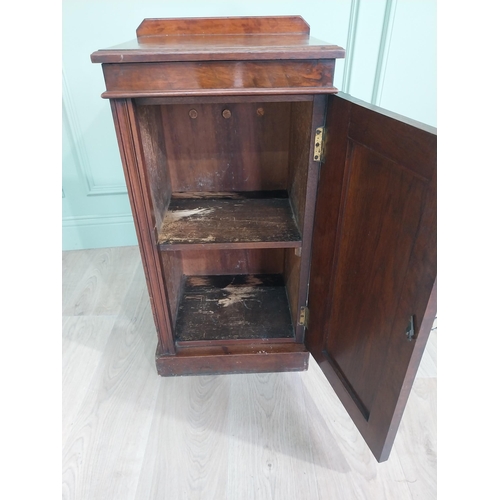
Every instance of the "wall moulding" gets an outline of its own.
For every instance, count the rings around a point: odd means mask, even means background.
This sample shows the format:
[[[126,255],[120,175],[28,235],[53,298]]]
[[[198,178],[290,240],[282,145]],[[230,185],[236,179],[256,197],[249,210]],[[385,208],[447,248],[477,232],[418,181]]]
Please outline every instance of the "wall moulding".
[[[392,33],[397,5],[397,0],[386,0],[383,24],[380,42],[373,88],[372,94],[371,103],[375,105],[380,105],[381,100],[386,69],[391,40]]]
[[[63,67],[62,76],[62,87],[63,109],[68,125],[68,131],[75,155],[76,163],[79,175],[83,182],[86,188],[86,196],[119,195],[128,194],[125,183],[109,184],[97,184],[92,174],[92,170],[81,130],[80,124],[65,73]]]

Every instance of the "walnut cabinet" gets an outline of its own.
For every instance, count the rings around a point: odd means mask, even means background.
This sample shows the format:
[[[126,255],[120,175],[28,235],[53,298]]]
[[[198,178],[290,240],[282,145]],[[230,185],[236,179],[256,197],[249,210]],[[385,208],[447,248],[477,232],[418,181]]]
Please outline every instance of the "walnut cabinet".
[[[147,19],[140,24],[134,41],[91,54],[92,61],[102,64],[106,86],[103,96],[110,101],[158,337],[156,364],[160,376],[306,370],[310,353],[315,357],[378,461],[387,460],[436,311],[436,130],[343,95],[333,87],[335,60],[344,57],[344,49],[309,37],[309,26],[299,17]]]

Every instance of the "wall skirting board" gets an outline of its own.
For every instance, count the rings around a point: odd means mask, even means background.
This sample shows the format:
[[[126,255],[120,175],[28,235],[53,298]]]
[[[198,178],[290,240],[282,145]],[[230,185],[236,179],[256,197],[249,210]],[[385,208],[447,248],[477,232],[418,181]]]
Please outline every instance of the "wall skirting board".
[[[135,233],[133,219],[131,214],[123,214],[121,215],[99,216],[78,216],[63,218],[63,250],[74,250],[92,248],[104,248],[118,246],[124,246],[137,245],[137,239]]]

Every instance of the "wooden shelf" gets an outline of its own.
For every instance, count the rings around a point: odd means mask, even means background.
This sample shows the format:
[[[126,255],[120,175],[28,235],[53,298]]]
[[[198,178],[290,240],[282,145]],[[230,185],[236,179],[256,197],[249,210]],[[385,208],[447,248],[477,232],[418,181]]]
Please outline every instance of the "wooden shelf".
[[[215,249],[258,248],[292,248],[301,246],[301,237],[286,192],[271,192],[221,193],[200,193],[178,194],[173,196],[158,237],[159,249],[166,250],[196,249],[209,247]]]
[[[274,342],[278,340],[293,341],[294,335],[289,306],[284,281],[282,275],[225,275],[221,276],[186,276],[182,297],[179,306],[176,325],[176,341],[178,345],[210,343],[245,340],[270,340]]]

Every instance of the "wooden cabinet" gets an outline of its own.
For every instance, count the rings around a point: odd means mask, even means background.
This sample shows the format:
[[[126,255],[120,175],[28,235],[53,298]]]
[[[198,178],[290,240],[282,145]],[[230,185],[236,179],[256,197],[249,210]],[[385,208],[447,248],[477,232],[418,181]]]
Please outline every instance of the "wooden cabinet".
[[[93,53],[92,62],[102,63],[106,85],[103,96],[110,100],[158,336],[156,363],[159,375],[213,374],[307,369],[309,353],[313,354],[378,460],[387,459],[435,315],[436,241],[436,131],[339,93],[332,85],[336,58],[345,57],[343,48],[310,38],[308,26],[301,17],[274,17],[268,18],[144,19],[133,42]]]

